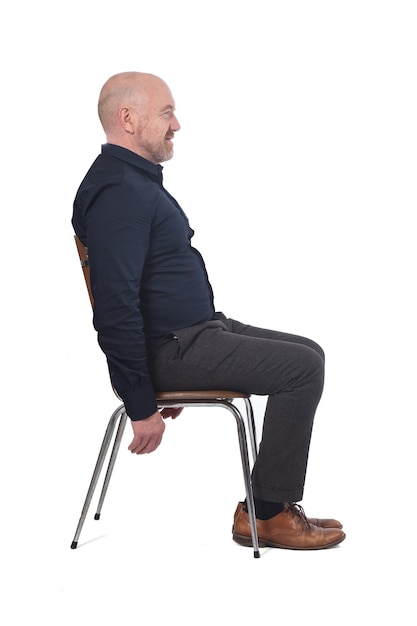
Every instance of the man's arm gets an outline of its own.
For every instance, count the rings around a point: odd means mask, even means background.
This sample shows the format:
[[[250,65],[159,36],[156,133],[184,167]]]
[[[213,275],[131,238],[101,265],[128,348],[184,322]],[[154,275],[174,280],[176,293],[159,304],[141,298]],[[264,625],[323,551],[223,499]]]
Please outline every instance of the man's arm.
[[[91,284],[94,300],[94,325],[98,333],[98,341],[107,358],[112,384],[123,401],[128,415],[132,421],[147,419],[157,411],[154,392],[147,365],[147,353],[139,300],[143,268],[149,245],[151,222],[151,212],[142,207],[134,189],[116,184],[109,184],[96,195],[85,214],[85,221],[90,267]]]

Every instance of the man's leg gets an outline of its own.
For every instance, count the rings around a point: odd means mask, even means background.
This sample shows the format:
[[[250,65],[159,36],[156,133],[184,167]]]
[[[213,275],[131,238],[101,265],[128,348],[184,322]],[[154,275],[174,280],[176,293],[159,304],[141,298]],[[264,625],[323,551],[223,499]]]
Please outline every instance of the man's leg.
[[[225,388],[268,397],[259,454],[254,467],[252,477],[258,533],[259,545],[304,550],[327,548],[342,542],[346,536],[337,520],[308,519],[299,505],[293,504],[302,498],[314,414],[322,392],[324,376],[324,353],[318,345],[305,338],[248,326],[222,316],[211,322],[172,333],[163,340],[149,343],[150,367],[155,387],[159,390],[216,389]],[[246,546],[252,545],[249,518],[243,503],[239,503],[235,513],[232,536],[236,542]]]
[[[256,498],[279,503],[298,501],[302,498],[314,414],[322,392],[324,373],[324,355],[320,347],[309,339],[249,326],[223,317],[212,322],[176,332],[162,342],[156,342],[150,346],[150,363],[153,378],[156,389],[195,389],[226,388],[257,395],[268,396],[259,453],[253,472],[253,489]]]

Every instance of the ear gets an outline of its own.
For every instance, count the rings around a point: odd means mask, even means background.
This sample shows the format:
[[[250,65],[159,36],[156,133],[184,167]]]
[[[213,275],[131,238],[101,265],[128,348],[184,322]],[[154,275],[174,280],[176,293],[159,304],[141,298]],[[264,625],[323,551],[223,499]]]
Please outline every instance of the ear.
[[[130,134],[133,134],[135,126],[134,119],[134,115],[132,111],[129,107],[124,107],[119,110],[119,116],[118,114],[119,121],[123,129]]]

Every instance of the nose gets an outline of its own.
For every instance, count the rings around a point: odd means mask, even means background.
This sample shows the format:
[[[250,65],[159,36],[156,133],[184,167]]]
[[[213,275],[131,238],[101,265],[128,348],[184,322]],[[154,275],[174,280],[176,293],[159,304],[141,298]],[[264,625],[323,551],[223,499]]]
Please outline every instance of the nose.
[[[171,121],[170,128],[175,132],[179,130],[180,130],[181,127],[177,118],[174,113]]]

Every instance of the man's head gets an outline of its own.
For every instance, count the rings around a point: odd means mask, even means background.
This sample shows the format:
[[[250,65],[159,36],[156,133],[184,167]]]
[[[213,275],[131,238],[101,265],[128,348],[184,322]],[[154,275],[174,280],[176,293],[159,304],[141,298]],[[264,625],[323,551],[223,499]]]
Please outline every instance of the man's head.
[[[136,153],[155,164],[171,159],[173,155],[173,147],[172,140],[176,131],[180,129],[180,125],[175,115],[175,104],[170,90],[164,81],[155,75],[136,72],[126,72],[112,76],[103,86],[100,93],[98,105],[99,117],[106,135],[107,142],[124,147]]]

